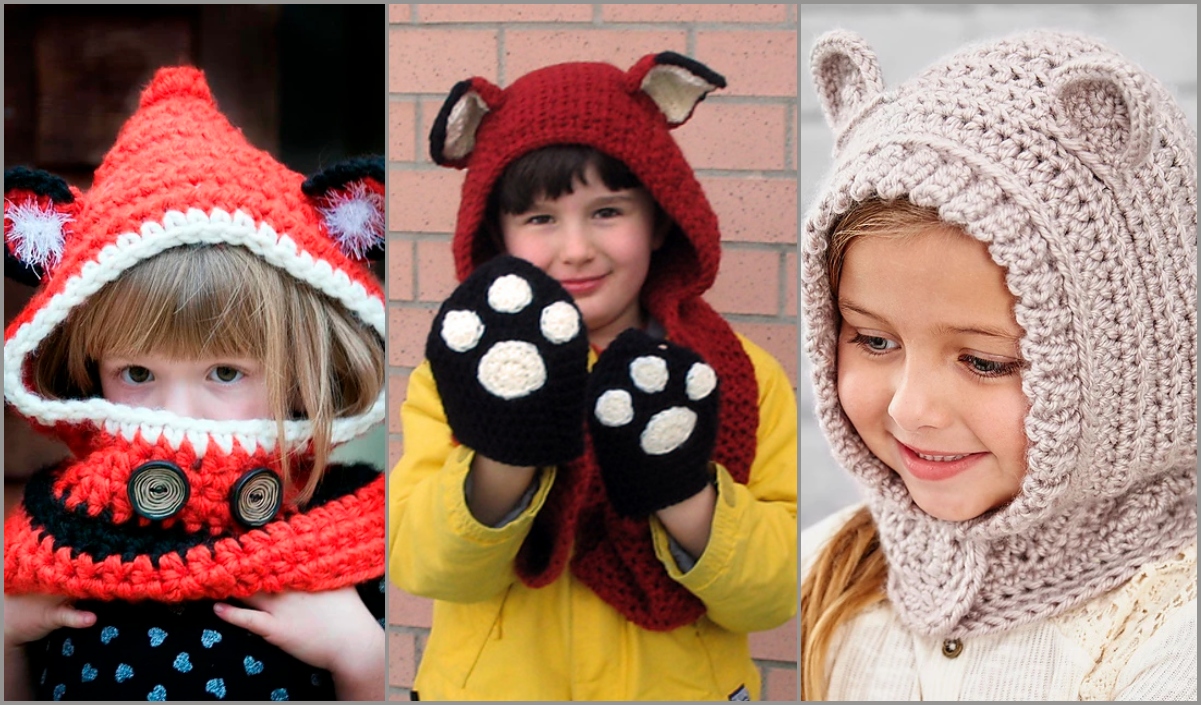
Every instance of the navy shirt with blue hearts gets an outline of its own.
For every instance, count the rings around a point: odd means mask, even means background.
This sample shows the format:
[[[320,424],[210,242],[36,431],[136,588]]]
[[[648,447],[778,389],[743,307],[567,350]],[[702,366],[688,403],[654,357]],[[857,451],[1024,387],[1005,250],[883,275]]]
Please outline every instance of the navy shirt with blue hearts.
[[[60,629],[27,647],[36,698],[45,700],[337,700],[330,672],[313,668],[247,630],[228,624],[214,614],[212,599],[178,604],[79,601],[76,607],[96,613],[98,622],[86,629]],[[355,586],[366,606],[383,627],[385,595],[382,578]]]

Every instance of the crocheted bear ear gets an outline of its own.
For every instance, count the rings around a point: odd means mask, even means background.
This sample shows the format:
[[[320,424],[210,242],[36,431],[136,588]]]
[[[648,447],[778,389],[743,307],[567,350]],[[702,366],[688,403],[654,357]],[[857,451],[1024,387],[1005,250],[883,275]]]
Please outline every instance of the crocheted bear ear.
[[[724,77],[698,62],[685,56],[672,52],[664,52],[644,57],[627,72],[631,90],[641,90],[653,100],[665,117],[670,128],[682,125],[690,118],[695,107],[711,92],[727,85]]]
[[[302,185],[302,191],[313,203],[318,210],[331,236],[348,257],[358,260],[379,260],[383,258],[385,238],[385,200],[384,161],[382,157],[374,156],[342,161],[310,176]]]
[[[1137,168],[1149,157],[1158,135],[1156,126],[1158,119],[1149,81],[1139,68],[1110,56],[1091,56],[1076,59],[1061,66],[1051,77],[1053,93],[1057,96],[1060,129],[1098,158],[1099,164],[1118,164],[1131,169]]]
[[[815,88],[823,109],[827,122],[838,138],[856,115],[884,92],[882,76],[876,54],[862,37],[855,33],[843,30],[836,30],[819,36],[811,52],[811,70]]]
[[[4,204],[5,276],[27,285],[36,286],[41,278],[51,272],[61,259],[69,224],[78,209],[76,199],[81,193],[70,186],[61,178],[44,171],[20,167],[15,167],[4,172],[5,199]]]
[[[477,77],[456,83],[440,110],[430,134],[430,158],[439,165],[461,168],[466,166],[466,159],[474,149],[476,132],[485,115],[498,107],[502,101],[502,90],[485,79]]]

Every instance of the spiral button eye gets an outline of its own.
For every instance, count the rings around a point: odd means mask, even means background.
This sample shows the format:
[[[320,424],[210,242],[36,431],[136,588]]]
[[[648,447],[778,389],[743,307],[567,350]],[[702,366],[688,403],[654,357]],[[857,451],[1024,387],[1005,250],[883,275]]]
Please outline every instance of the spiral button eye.
[[[129,499],[134,511],[139,515],[149,520],[161,520],[173,516],[186,504],[190,494],[190,487],[182,470],[175,464],[165,461],[150,461],[138,467],[132,472],[127,486]]]
[[[261,527],[274,519],[282,506],[282,484],[278,476],[266,468],[257,468],[244,474],[233,486],[229,499],[231,512],[235,519],[245,526],[252,528]]]

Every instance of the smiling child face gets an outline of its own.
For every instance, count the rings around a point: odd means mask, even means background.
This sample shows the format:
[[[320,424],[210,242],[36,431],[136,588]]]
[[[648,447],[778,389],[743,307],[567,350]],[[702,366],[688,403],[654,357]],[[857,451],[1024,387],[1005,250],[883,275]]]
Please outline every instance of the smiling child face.
[[[1005,285],[1004,270],[992,261],[984,244],[948,226],[934,226],[912,235],[893,237],[860,236],[847,249],[837,294],[841,323],[838,344],[838,393],[844,411],[869,449],[902,478],[915,503],[930,516],[950,521],[968,520],[1006,503],[1018,493],[1026,469],[1024,419],[1029,404],[1021,390],[1019,340],[1023,332],[1013,316],[1013,298]]]

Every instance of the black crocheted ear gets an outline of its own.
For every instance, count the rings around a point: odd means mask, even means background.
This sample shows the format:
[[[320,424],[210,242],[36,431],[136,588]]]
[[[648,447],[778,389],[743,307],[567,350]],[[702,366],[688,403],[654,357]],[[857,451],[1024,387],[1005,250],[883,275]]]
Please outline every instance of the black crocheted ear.
[[[1137,67],[1111,56],[1088,56],[1066,63],[1051,76],[1060,114],[1060,126],[1071,138],[1097,157],[1099,164],[1120,164],[1131,169],[1138,167],[1149,157],[1158,136],[1156,102],[1151,95],[1150,81]]]
[[[651,97],[667,119],[668,124],[674,128],[687,122],[696,106],[711,92],[727,85],[724,77],[691,58],[672,52],[663,52],[653,56],[648,66],[644,57],[630,72],[638,80],[638,88]]]
[[[462,168],[475,145],[475,135],[484,116],[493,109],[499,99],[500,89],[485,79],[477,77],[456,83],[440,110],[430,134],[430,158],[439,165]]]
[[[347,256],[360,260],[380,260],[384,257],[385,234],[385,189],[384,160],[381,155],[344,160],[312,175],[302,185],[301,190],[317,207],[331,236]]]
[[[814,85],[828,123],[837,137],[861,110],[883,93],[884,88],[878,60],[875,53],[863,38],[849,31],[837,30],[822,35],[816,42],[811,53],[811,68]]]
[[[75,202],[78,191],[72,190],[63,179],[44,171],[19,166],[4,171],[5,200],[4,205],[5,277],[33,287],[58,264],[62,255],[68,225],[77,209]]]

